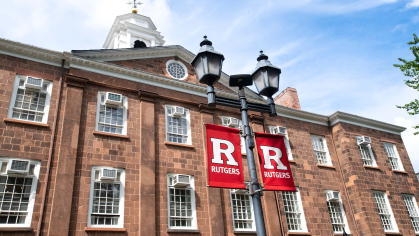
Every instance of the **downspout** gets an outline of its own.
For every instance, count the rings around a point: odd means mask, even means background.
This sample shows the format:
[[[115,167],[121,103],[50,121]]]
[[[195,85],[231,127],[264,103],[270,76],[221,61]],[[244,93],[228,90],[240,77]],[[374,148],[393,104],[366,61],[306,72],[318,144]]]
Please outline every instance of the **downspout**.
[[[56,126],[58,118],[59,107],[61,99],[62,85],[64,70],[65,59],[62,59],[61,71],[60,76],[59,84],[58,86],[59,88],[56,101],[55,114],[55,116],[52,128],[51,141],[49,149],[48,157],[46,174],[45,181],[45,185],[42,194],[42,199],[40,211],[40,217],[38,223],[37,231],[36,236],[40,236],[42,223],[44,214],[45,202],[46,198],[47,190],[50,174],[51,161],[52,159],[54,143],[56,130]]]
[[[355,219],[353,210],[349,197],[344,179],[343,173],[337,150],[335,143],[331,125],[330,124],[330,118],[328,115],[328,123],[329,131],[331,135],[334,149],[335,153],[337,158],[339,171],[342,183],[343,183],[344,188],[344,192],[349,205],[349,207],[352,219],[354,223],[355,229],[358,236],[360,236],[360,235]]]

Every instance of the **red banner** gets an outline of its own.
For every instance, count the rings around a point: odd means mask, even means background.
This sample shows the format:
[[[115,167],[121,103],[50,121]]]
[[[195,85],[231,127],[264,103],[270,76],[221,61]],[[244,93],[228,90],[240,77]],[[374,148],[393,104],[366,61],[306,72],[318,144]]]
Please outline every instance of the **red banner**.
[[[264,186],[265,190],[286,191],[296,191],[291,170],[288,159],[285,145],[283,136],[276,135],[263,133],[256,133],[256,138],[257,148]]]
[[[239,132],[240,130],[211,124],[206,124],[207,161],[208,165],[208,185],[211,187],[215,187],[237,189],[245,189],[244,176],[243,171]]]

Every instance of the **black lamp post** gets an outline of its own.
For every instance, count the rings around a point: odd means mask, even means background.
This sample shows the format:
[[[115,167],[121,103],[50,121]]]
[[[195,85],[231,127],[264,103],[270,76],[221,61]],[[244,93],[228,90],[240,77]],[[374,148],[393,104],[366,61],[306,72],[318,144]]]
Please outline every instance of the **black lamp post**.
[[[230,87],[239,87],[238,95],[240,100],[217,96],[216,97],[213,85],[220,79],[222,66],[224,59],[223,54],[215,51],[210,40],[204,35],[204,40],[200,43],[201,48],[196,56],[191,63],[195,70],[198,80],[202,83],[208,85],[207,89],[208,105],[215,108],[216,104],[232,107],[240,108],[242,120],[241,134],[245,139],[245,143],[249,173],[251,182],[249,192],[252,197],[257,236],[266,236],[266,231],[261,202],[261,197],[263,194],[263,189],[258,181],[257,176],[253,152],[255,144],[253,138],[253,132],[250,126],[247,111],[250,110],[264,112],[268,113],[272,116],[276,116],[276,111],[274,102],[272,96],[278,91],[279,77],[281,70],[270,63],[267,56],[261,51],[261,55],[257,58],[258,62],[257,66],[252,75],[248,74],[235,75],[231,75],[229,83]],[[244,87],[252,85],[253,81],[260,95],[266,96],[268,105],[256,103],[247,102],[245,95]]]

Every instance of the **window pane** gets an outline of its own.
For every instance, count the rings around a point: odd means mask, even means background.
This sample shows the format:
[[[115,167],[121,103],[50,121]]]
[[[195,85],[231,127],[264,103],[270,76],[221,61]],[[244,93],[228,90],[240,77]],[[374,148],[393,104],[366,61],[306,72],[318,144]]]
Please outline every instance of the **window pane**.
[[[12,118],[25,120],[41,122],[44,114],[45,102],[45,94],[35,91],[31,91],[23,89],[18,89],[16,96],[16,100],[14,105],[13,110]]]
[[[253,216],[250,199],[251,199],[250,196],[244,194],[231,192],[233,219],[235,229],[248,229],[252,230],[253,226]]]
[[[170,227],[191,227],[193,218],[192,211],[192,200],[191,195],[193,190],[188,187],[186,188],[181,188],[169,187],[169,219]]]
[[[100,105],[99,112],[99,123],[98,127],[99,131],[112,133],[121,134],[122,134],[123,124],[123,122],[124,108],[120,107],[113,107],[105,105]]]
[[[391,221],[392,216],[391,212],[387,205],[386,198],[385,194],[383,193],[374,192],[373,195],[377,208],[381,220],[382,226],[383,224],[384,231],[390,231],[394,230],[394,228],[392,224],[392,219]]]
[[[288,230],[293,231],[302,231],[302,220],[301,209],[299,209],[297,194],[297,192],[293,192],[286,191],[282,192],[282,193],[284,208],[287,224]]]
[[[419,233],[419,212],[416,205],[414,196],[410,196],[404,195],[403,198],[404,202],[406,207],[413,227],[416,233]]]

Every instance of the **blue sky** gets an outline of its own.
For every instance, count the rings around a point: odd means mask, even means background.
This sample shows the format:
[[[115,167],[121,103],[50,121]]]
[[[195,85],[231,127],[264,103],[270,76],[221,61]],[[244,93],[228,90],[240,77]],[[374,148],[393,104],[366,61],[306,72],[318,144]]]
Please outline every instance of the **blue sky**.
[[[412,33],[418,33],[419,19],[419,0],[353,0],[349,1],[325,0],[264,1],[238,0],[223,1],[195,0],[143,0],[144,4],[139,7],[139,13],[150,17],[164,37],[167,45],[181,45],[194,53],[198,51],[201,38],[205,33],[213,43],[214,47],[225,55],[224,71],[229,74],[250,73],[254,69],[259,50],[263,49],[273,63],[282,69],[280,88],[292,87],[297,88],[302,109],[308,111],[325,115],[329,115],[338,110],[402,126],[409,128],[401,135],[416,171],[419,172],[419,136],[414,136],[412,126],[419,123],[419,116],[410,116],[403,110],[397,109],[394,105],[401,105],[419,97],[419,92],[407,87],[403,82],[405,78],[399,70],[391,65],[398,63],[397,58],[413,59],[407,42],[413,39]],[[0,14],[0,37],[59,51],[69,51],[75,49],[100,49],[116,16],[130,12],[131,8],[127,5],[125,0],[88,0],[56,1],[48,0],[26,1],[12,1],[0,0],[3,9],[8,9]]]

